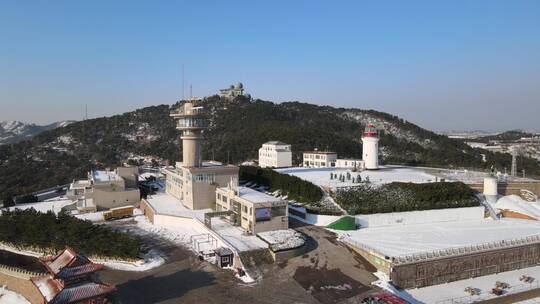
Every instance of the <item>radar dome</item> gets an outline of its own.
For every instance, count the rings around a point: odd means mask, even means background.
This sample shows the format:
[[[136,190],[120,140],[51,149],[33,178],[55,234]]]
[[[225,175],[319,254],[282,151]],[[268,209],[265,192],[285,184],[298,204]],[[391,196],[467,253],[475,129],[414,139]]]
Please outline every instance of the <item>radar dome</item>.
[[[242,89],[243,88],[243,84],[240,82],[238,82],[235,86],[236,89]]]

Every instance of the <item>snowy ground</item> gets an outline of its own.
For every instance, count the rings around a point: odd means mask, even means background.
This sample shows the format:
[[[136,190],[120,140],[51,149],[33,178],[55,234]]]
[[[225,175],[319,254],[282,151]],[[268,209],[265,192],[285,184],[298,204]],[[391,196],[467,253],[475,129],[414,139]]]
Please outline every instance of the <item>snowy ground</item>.
[[[334,189],[340,187],[345,187],[357,185],[350,180],[343,182],[336,179],[330,179],[330,173],[347,176],[345,174],[350,173],[352,178],[360,175],[363,181],[369,180],[372,184],[383,184],[393,182],[404,182],[423,183],[436,181],[436,177],[425,172],[425,170],[411,167],[381,167],[381,169],[373,171],[352,172],[352,170],[343,168],[294,168],[276,169],[277,172],[293,175],[322,187],[328,187]]]
[[[186,207],[177,199],[171,195],[163,192],[159,192],[153,195],[149,195],[146,200],[158,214],[196,218],[204,222],[204,214],[207,212],[212,212],[212,210],[208,209],[192,210]]]
[[[301,233],[296,231],[292,229],[285,229],[283,230],[277,230],[258,233],[257,236],[269,244],[273,252],[279,251],[293,249],[303,246],[305,243],[305,237]]]
[[[94,222],[104,222],[103,211],[96,212],[78,213],[79,212],[75,210],[73,211],[72,211],[71,215],[79,219],[84,220],[88,220]]]
[[[30,302],[25,298],[21,295],[17,293],[7,289],[5,286],[1,286],[3,287],[0,287],[0,304],[30,304]]]
[[[164,264],[165,260],[163,256],[163,253],[157,250],[151,249],[144,257],[144,259],[134,263],[129,263],[114,261],[96,261],[103,264],[106,266],[106,267],[119,270],[128,271],[146,271],[155,268]]]
[[[494,288],[497,281],[508,283],[511,287],[505,291],[508,294],[520,292],[540,287],[540,266],[527,268],[506,272],[480,277],[464,280],[452,282],[445,284],[431,286],[415,289],[410,289],[405,291],[417,301],[416,303],[436,303],[440,302],[455,303],[471,303],[475,301],[484,300],[497,297],[490,292]],[[476,288],[480,293],[479,295],[471,296],[464,289],[468,287]],[[519,280],[522,275],[530,276],[535,280],[531,283],[525,283]],[[446,301],[452,299],[453,301]]]
[[[232,225],[219,218],[212,218],[212,230],[214,231],[224,239],[230,244],[235,247],[238,252],[245,251],[255,250],[268,248],[268,244],[263,241],[257,237],[253,235],[247,235],[242,228]]]
[[[195,225],[185,225],[180,227],[177,223],[175,226],[158,226],[153,224],[143,215],[136,215],[135,218],[136,226],[142,230],[149,232],[174,243],[192,249],[191,237],[205,233]]]
[[[354,231],[338,232],[342,241],[350,243],[354,246],[367,247],[382,255],[394,257],[443,249],[453,248],[526,237],[540,234],[540,223],[533,221],[504,219],[495,221],[489,220],[435,223],[367,228]]]
[[[40,202],[24,204],[20,204],[9,208],[10,211],[17,209],[24,210],[28,209],[33,208],[37,211],[45,213],[49,211],[53,211],[56,215],[60,212],[62,208],[69,205],[74,204],[73,202],[65,197],[60,197]]]

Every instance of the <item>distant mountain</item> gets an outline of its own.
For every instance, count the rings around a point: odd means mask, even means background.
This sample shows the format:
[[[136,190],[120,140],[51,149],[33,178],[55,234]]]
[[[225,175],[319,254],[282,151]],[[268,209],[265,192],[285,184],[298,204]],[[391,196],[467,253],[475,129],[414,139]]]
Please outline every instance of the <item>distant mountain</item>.
[[[67,126],[75,121],[62,121],[42,126],[31,124],[26,123],[18,121],[0,121],[0,145],[5,144],[15,143],[23,140],[28,139],[42,132],[53,129]]]
[[[519,130],[511,130],[509,131],[508,131],[493,135],[480,137],[476,139],[481,142],[498,141],[514,141],[518,140],[522,138],[530,138],[536,135],[533,134],[525,131]]]
[[[204,133],[205,138],[202,149],[203,158],[233,163],[256,159],[261,144],[270,140],[279,140],[292,145],[294,163],[300,163],[303,151],[315,148],[336,151],[340,157],[350,157],[361,158],[362,145],[361,136],[366,123],[374,123],[380,130],[380,146],[382,162],[386,163],[453,168],[473,168],[483,170],[494,164],[498,168],[510,167],[512,156],[470,147],[461,140],[453,139],[419,127],[396,116],[378,111],[314,105],[300,102],[275,103],[266,101],[241,98],[231,101],[212,96],[203,101],[203,108],[210,119],[209,127]],[[83,177],[90,168],[115,167],[130,158],[164,159],[172,162],[181,160],[181,142],[173,119],[169,116],[171,105],[158,105],[118,115],[76,122],[64,127],[42,132],[26,141],[0,146],[0,199],[15,195],[69,182],[74,178]],[[523,158],[521,166],[531,175],[540,176],[540,168],[536,160]]]

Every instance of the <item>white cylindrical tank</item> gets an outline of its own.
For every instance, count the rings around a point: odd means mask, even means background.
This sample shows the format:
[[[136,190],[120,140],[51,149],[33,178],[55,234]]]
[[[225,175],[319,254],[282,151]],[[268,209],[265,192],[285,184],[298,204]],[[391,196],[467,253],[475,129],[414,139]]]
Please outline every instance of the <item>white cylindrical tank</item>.
[[[377,131],[374,125],[368,124],[364,133],[363,132],[362,141],[363,145],[362,146],[363,150],[362,154],[362,158],[364,162],[365,169],[370,170],[378,169],[378,143],[379,139]]]
[[[484,178],[484,181],[483,194],[487,196],[494,196],[498,195],[498,182],[496,177],[493,177],[492,176]]]

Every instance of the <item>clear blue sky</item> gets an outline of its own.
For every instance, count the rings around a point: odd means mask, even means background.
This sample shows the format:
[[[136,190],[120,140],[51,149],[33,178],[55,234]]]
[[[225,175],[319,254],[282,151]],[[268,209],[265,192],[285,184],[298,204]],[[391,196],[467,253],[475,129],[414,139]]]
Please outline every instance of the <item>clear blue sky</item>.
[[[540,128],[540,1],[216,1],[0,1],[0,120],[18,120],[43,123],[67,119],[81,119],[87,102],[91,117],[112,115],[149,105],[172,103],[181,96],[181,65],[185,64],[186,86],[192,82],[195,96],[211,95],[232,82],[242,81],[253,97],[277,101],[298,100],[317,104],[374,109],[392,113],[430,129],[438,130]]]

